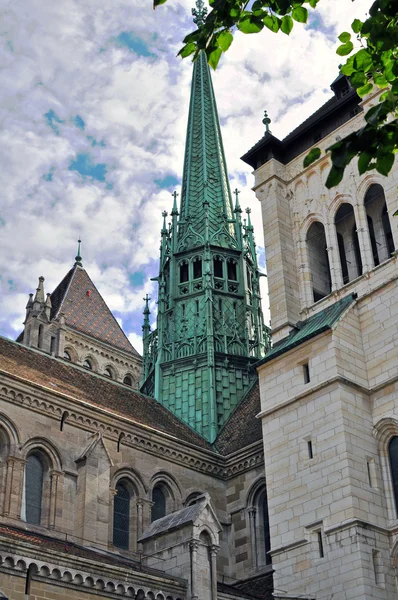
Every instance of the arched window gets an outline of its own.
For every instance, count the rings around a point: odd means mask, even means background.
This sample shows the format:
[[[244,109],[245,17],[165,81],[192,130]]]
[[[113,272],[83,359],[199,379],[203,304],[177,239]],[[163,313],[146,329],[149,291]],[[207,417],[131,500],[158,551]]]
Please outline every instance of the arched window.
[[[152,501],[153,503],[151,511],[151,521],[154,521],[163,517],[166,515],[166,497],[161,487],[157,485],[153,488],[152,493]]]
[[[113,379],[113,374],[110,368],[105,368],[104,373],[105,376],[111,379]]]
[[[66,360],[71,361],[71,356],[69,352],[67,351],[69,350],[64,350],[63,358]]]
[[[397,517],[398,515],[398,436],[396,436],[391,439],[389,446],[389,456],[391,472],[392,483],[396,509]]]
[[[83,363],[83,367],[89,370],[92,370],[92,364],[90,360],[89,359],[85,359]]]
[[[347,283],[362,274],[362,263],[358,238],[355,217],[352,205],[344,202],[339,208],[335,216],[335,224],[338,241],[340,260],[343,278],[343,282]]]
[[[126,375],[123,380],[123,382],[125,385],[132,386],[132,378],[128,375]]]
[[[193,260],[193,278],[196,279],[201,278],[202,276],[202,262],[201,258],[198,257]]]
[[[38,347],[40,350],[43,346],[43,326],[44,325],[40,324],[38,330]]]
[[[386,205],[385,205],[382,212],[382,223],[387,245],[387,249],[389,256],[395,251],[395,247],[394,242],[392,235],[391,227],[387,209]]]
[[[27,523],[34,524],[40,524],[41,520],[44,476],[44,467],[40,458],[35,453],[28,456],[25,468],[24,495],[25,505],[25,519]]]
[[[375,266],[379,265],[380,261],[379,260],[377,243],[373,224],[373,220],[368,214],[367,217],[368,227],[371,243],[371,245],[374,263]]]
[[[381,262],[388,259],[395,250],[394,245],[383,187],[379,184],[372,184],[368,190],[364,199],[364,205],[366,211],[375,267]]]
[[[306,238],[307,244],[309,262],[309,266],[311,274],[314,303],[331,293],[331,279],[325,232],[323,224],[319,222],[314,222],[308,230]]]
[[[344,284],[348,283],[349,281],[348,267],[347,263],[344,243],[343,236],[339,233],[337,233],[338,246],[341,265],[343,281]]]
[[[262,485],[255,493],[249,509],[249,516],[251,520],[250,526],[252,542],[253,567],[257,569],[264,567],[272,563],[271,557],[269,553],[271,549],[267,493],[265,485]]]
[[[181,263],[180,264],[180,283],[183,283],[188,281],[189,279],[189,266],[187,262],[185,261]]]
[[[113,532],[113,544],[117,547],[123,549],[129,549],[130,517],[130,494],[128,489],[124,482],[120,481],[116,486],[116,494],[114,498]]]
[[[223,260],[219,257],[214,257],[213,261],[214,273],[214,277],[219,278],[223,278]]]
[[[228,280],[237,281],[237,264],[235,260],[228,260],[227,263],[227,274]]]
[[[184,505],[187,506],[191,506],[197,503],[198,500],[204,496],[203,492],[195,491],[197,492],[192,492],[186,499]]]

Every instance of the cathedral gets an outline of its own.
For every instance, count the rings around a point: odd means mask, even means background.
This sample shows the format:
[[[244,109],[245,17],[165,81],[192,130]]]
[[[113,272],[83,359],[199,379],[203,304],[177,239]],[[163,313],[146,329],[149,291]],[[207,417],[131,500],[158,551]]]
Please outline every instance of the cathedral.
[[[359,177],[356,165],[350,166],[338,187],[328,190],[324,184],[331,162],[326,152],[307,169],[302,160],[313,146],[326,150],[333,142],[362,127],[366,111],[378,102],[378,92],[361,99],[342,74],[331,84],[332,98],[281,141],[272,135],[267,117],[265,135],[241,158],[254,169],[254,192],[262,207],[272,329],[263,324],[255,238],[249,210],[243,214],[237,189],[231,194],[214,91],[204,53],[194,63],[180,199],[176,193],[161,228],[156,329],[150,326],[149,297],[145,301],[143,324],[143,357],[133,348],[86,271],[79,246],[73,266],[53,292],[45,294],[45,279],[40,275],[36,293],[29,296],[23,330],[16,341],[0,338],[0,600],[89,600],[93,598],[152,600],[391,600],[398,595],[398,351],[398,228],[397,165],[386,179],[373,171]],[[206,15],[200,0],[193,12],[198,24]]]

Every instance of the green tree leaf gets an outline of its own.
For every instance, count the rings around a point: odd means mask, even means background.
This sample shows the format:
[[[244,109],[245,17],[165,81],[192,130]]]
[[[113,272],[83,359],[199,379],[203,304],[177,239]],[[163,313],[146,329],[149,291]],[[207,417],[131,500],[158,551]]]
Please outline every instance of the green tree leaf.
[[[330,189],[333,187],[337,186],[341,181],[343,177],[344,173],[344,168],[338,168],[334,166],[332,166],[329,173],[325,184],[328,189]]]
[[[164,4],[167,0],[153,0],[153,9],[156,9],[157,6]]]
[[[281,31],[287,35],[289,35],[293,27],[293,22],[292,18],[288,15],[286,15],[282,17],[281,22]]]
[[[222,51],[220,48],[216,48],[208,57],[208,62],[211,67],[215,70],[216,69],[222,53]]]
[[[266,27],[275,33],[277,33],[279,30],[281,24],[280,19],[279,19],[274,15],[268,15],[263,18],[263,22]]]
[[[184,58],[192,54],[196,51],[196,47],[194,43],[192,41],[184,46],[183,47],[179,52],[178,55]]]
[[[390,153],[378,154],[376,161],[376,168],[379,173],[383,175],[387,176],[390,171],[392,167],[394,162],[395,156],[393,152],[388,152]]]
[[[384,88],[388,86],[388,82],[383,73],[375,73],[374,76],[374,83],[380,88]]]
[[[306,23],[308,18],[308,11],[305,7],[301,6],[297,7],[292,10],[292,18],[296,21],[302,23]]]
[[[351,37],[351,34],[347,32],[344,32],[338,36],[338,38],[341,42],[345,44],[346,42],[350,41]]]
[[[372,91],[373,87],[373,83],[369,82],[368,83],[362,86],[357,89],[357,92],[360,97],[363,97]]]
[[[365,151],[362,151],[360,155],[359,154],[358,165],[358,170],[360,175],[361,175],[367,171],[371,160],[372,159],[372,155]]]
[[[317,160],[318,160],[321,155],[321,150],[318,148],[312,148],[309,153],[308,153],[304,159],[303,163],[303,167],[306,168],[307,167]]]
[[[337,48],[336,53],[341,56],[345,56],[349,54],[353,49],[353,43],[350,41],[347,42],[341,45]]]
[[[363,23],[358,19],[354,19],[353,23],[352,23],[351,27],[354,33],[358,33],[361,31]]]
[[[246,34],[257,33],[262,29],[264,25],[262,21],[253,17],[249,15],[240,20],[237,25],[238,28],[241,32]]]
[[[231,32],[227,30],[220,32],[217,36],[217,43],[223,52],[226,52],[229,48],[233,40],[233,36]]]
[[[352,57],[353,63],[354,68],[362,71],[367,72],[372,67],[373,63],[372,57],[366,49],[361,49]]]

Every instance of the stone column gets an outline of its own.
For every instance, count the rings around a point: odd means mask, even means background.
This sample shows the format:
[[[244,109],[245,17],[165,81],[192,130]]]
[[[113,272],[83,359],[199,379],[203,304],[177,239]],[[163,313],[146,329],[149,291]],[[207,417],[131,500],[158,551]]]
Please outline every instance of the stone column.
[[[144,502],[142,499],[138,498],[136,502],[137,510],[137,538],[138,540],[141,536],[143,532],[143,508]]]
[[[256,508],[253,507],[248,510],[249,518],[249,528],[251,541],[251,545],[253,556],[253,565],[256,570],[258,569],[258,551],[257,546],[256,523]]]
[[[361,256],[363,273],[370,271],[374,266],[373,255],[370,238],[368,227],[366,211],[363,203],[353,206],[356,224],[356,227]]]
[[[329,263],[332,287],[332,291],[339,289],[343,286],[343,280],[340,259],[336,229],[334,223],[327,223],[325,227],[325,233]]]
[[[310,268],[309,263],[309,257],[307,248],[307,244],[305,240],[301,240],[298,244],[299,253],[300,257],[299,276],[300,293],[302,306],[306,309],[314,303]]]
[[[24,475],[24,470],[26,461],[22,459],[12,456],[7,457],[4,497],[3,515],[18,519],[21,519],[21,506]]]
[[[58,487],[62,473],[57,471],[52,471],[50,474],[50,495],[49,514],[48,527],[53,530],[55,527],[57,508]]]
[[[189,545],[190,549],[190,592],[190,600],[199,600],[197,593],[197,554],[199,545],[198,541],[192,540]]]
[[[219,547],[215,545],[212,545],[209,550],[210,550],[211,572],[211,586],[212,600],[217,600],[217,555]]]

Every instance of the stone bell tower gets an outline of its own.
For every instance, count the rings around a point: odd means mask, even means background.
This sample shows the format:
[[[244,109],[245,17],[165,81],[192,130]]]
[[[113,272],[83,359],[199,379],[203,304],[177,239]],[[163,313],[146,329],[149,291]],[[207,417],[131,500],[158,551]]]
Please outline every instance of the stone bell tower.
[[[268,334],[263,322],[259,284],[259,275],[250,210],[243,224],[238,190],[235,191],[235,203],[232,202],[215,98],[205,53],[201,51],[194,64],[187,133],[181,199],[178,210],[176,192],[171,213],[171,222],[167,224],[165,212],[161,234],[157,329],[150,333],[148,299],[146,303],[143,331],[144,343],[144,370],[142,391],[152,396],[211,442],[257,377],[250,366],[263,356],[268,346]],[[200,0],[193,11],[195,24],[200,25],[207,14]]]

